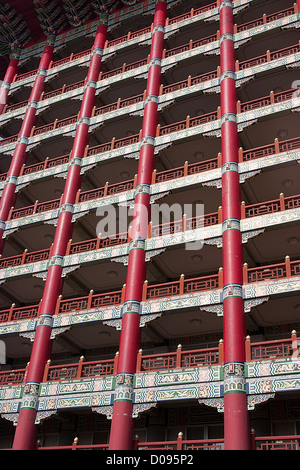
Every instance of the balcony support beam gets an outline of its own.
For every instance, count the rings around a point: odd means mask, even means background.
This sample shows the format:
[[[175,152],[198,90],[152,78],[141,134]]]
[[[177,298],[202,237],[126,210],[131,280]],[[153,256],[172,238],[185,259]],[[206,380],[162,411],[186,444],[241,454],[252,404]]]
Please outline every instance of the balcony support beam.
[[[235,75],[235,65],[233,3],[231,0],[222,0],[220,4],[220,50],[221,72],[221,137],[222,169],[222,226],[223,256],[223,327],[224,349],[224,437],[226,450],[250,450],[250,433],[247,407],[246,384],[244,371],[245,355],[245,330],[244,303],[242,295],[243,273],[242,269],[243,261],[242,241],[240,229],[241,211],[241,198],[238,166],[239,158],[239,142],[236,115],[237,115],[237,99]]]
[[[155,164],[154,142],[156,134],[158,119],[158,99],[161,82],[161,62],[164,46],[164,30],[167,14],[167,2],[158,0],[156,5],[153,25],[152,38],[145,102],[141,144],[137,177],[137,182],[131,237],[123,311],[117,375],[109,446],[109,450],[133,450],[133,432],[134,428],[133,407],[133,376],[136,371],[137,356],[140,348],[141,335],[140,328],[140,308],[146,274],[145,246],[150,218],[150,187]]]
[[[88,143],[89,135],[89,121],[95,104],[96,90],[96,84],[102,65],[102,56],[107,36],[107,15],[103,15],[100,19],[96,34],[89,67],[85,90],[78,119],[68,172],[63,194],[58,221],[51,253],[43,295],[41,303],[26,382],[13,444],[13,450],[30,450],[34,449],[37,431],[35,422],[37,411],[37,394],[39,385],[43,379],[45,365],[50,356],[52,345],[51,337],[53,317],[55,311],[57,298],[61,295],[63,283],[62,273],[63,269],[63,259],[66,253],[69,241],[72,237],[73,226],[72,221],[72,210],[75,203],[77,193],[81,185],[81,161]]]

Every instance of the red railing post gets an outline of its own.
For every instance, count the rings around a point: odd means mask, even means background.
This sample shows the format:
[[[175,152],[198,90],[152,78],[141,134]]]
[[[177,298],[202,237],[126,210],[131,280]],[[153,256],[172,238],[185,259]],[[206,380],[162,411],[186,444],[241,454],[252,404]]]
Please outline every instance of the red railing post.
[[[141,348],[138,352],[137,357],[136,372],[141,372],[142,361],[142,357],[143,351]]]
[[[78,379],[81,378],[82,372],[83,363],[85,358],[83,357],[85,356],[81,356],[78,363],[77,373],[77,377]]]
[[[147,299],[147,294],[148,284],[148,280],[145,280],[143,284],[142,297],[142,301],[146,301]]]
[[[182,346],[180,343],[177,347],[176,354],[176,368],[181,368],[181,364],[182,350]]]
[[[250,445],[251,450],[256,450],[256,444],[255,431],[256,430],[252,429],[250,431]]]
[[[49,369],[51,362],[51,361],[49,358],[48,361],[47,361],[45,366],[44,371],[42,382],[47,382],[48,377]]]
[[[287,255],[285,258],[285,263],[286,273],[286,277],[291,277],[291,268],[290,257]]]
[[[293,357],[298,357],[299,355],[299,349],[297,335],[296,330],[293,330],[291,335],[292,345]]]
[[[184,274],[181,274],[179,284],[179,294],[182,295],[184,294],[184,284],[185,278]]]
[[[59,295],[56,303],[55,314],[56,316],[59,313],[61,301],[62,299],[62,295]]]
[[[248,265],[249,264],[245,263],[243,265],[243,284],[247,284],[248,282]]]
[[[12,319],[13,314],[15,305],[15,303],[13,303],[10,308],[9,310],[8,319],[7,317],[7,322],[10,322]]]
[[[221,168],[222,166],[222,154],[223,153],[219,152],[217,158],[218,164],[218,168]]]
[[[241,204],[241,219],[245,219],[246,217],[245,205],[245,201],[242,201]]]
[[[245,356],[246,362],[252,361],[251,360],[251,339],[249,335],[246,337],[245,344]]]
[[[183,434],[184,433],[180,432],[179,431],[177,439],[177,443],[176,450],[182,450],[183,445],[182,442],[183,438]]]
[[[94,290],[90,290],[88,297],[87,308],[88,309],[90,309],[92,304],[92,299],[94,292]]]
[[[121,293],[121,304],[125,303],[124,302],[125,294],[126,287],[126,284],[123,284],[122,290]]]
[[[218,288],[223,288],[223,269],[224,268],[220,267],[218,273]]]
[[[224,342],[222,338],[221,340],[220,338],[218,347],[219,359],[218,364],[221,365],[225,364],[224,363]]]
[[[280,210],[283,211],[285,210],[285,202],[284,193],[280,193],[279,199],[280,201]]]
[[[78,441],[78,437],[75,437],[72,445],[72,450],[76,450],[77,449]]]
[[[119,352],[117,351],[114,358],[113,373],[113,375],[116,375],[117,371],[118,364]]]
[[[137,435],[134,436],[133,445],[133,449],[134,451],[138,450],[139,436]]]

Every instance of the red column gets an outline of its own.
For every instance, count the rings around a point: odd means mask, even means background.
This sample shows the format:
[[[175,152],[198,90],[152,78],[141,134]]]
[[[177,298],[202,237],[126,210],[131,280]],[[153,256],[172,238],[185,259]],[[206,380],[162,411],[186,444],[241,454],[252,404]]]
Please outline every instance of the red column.
[[[31,356],[26,380],[25,391],[21,405],[17,426],[14,439],[13,449],[24,450],[34,449],[36,433],[35,419],[38,387],[42,380],[45,365],[50,355],[52,343],[51,336],[52,317],[55,312],[56,301],[62,290],[63,283],[62,276],[62,266],[63,258],[66,252],[68,242],[72,234],[72,215],[76,194],[81,184],[81,162],[89,137],[89,122],[95,102],[96,83],[101,69],[102,56],[107,34],[107,22],[105,15],[104,20],[100,19],[93,48],[86,85],[75,135],[71,157],[57,226],[43,294]]]
[[[14,206],[16,198],[16,181],[20,174],[23,165],[26,161],[27,156],[26,153],[28,141],[29,138],[36,121],[36,108],[44,88],[46,74],[53,56],[54,44],[55,38],[52,36],[47,38],[46,46],[45,46],[33,86],[28,102],[28,107],[25,114],[19,134],[18,139],[11,162],[10,167],[8,171],[6,183],[3,190],[0,203],[0,253],[2,254],[5,242],[2,237],[5,229],[5,225],[11,208]]]
[[[20,51],[15,50],[17,51],[13,51],[10,55],[10,60],[5,76],[4,76],[2,85],[0,91],[0,113],[1,115],[7,103],[8,96],[11,84],[13,82],[14,78],[18,71],[18,70]]]
[[[246,385],[244,372],[245,352],[245,325],[244,302],[242,296],[242,286],[243,280],[242,273],[243,259],[242,242],[240,229],[241,209],[241,200],[238,167],[238,154],[239,142],[236,118],[237,106],[237,97],[235,79],[235,58],[233,30],[233,2],[228,0],[222,0],[220,7],[220,47],[221,69],[221,116],[222,188],[223,240],[223,275],[224,282],[223,295],[224,361],[224,437],[226,450],[248,450],[250,445],[250,433],[248,419]]]
[[[137,353],[140,347],[140,303],[142,299],[142,290],[146,275],[145,248],[145,243],[150,215],[150,189],[152,173],[155,167],[154,142],[158,120],[157,104],[161,79],[161,62],[164,45],[164,29],[167,13],[167,5],[165,1],[158,1],[155,9],[147,86],[142,131],[142,135],[133,218],[124,302],[122,314],[122,325],[119,349],[119,355],[110,438],[109,450],[131,450],[133,446],[134,419],[132,418],[133,404],[132,400],[133,390],[133,379],[136,368]]]

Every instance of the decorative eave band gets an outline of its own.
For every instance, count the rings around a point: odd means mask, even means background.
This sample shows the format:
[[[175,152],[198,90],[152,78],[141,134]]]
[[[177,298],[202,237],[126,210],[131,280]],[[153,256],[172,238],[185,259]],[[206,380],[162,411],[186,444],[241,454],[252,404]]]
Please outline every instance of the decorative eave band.
[[[74,213],[74,205],[71,203],[66,202],[68,203],[63,203],[60,208],[59,212],[61,213],[68,212],[72,214]]]
[[[90,80],[86,82],[85,88],[92,88],[96,89],[97,87],[97,82],[92,80]]]
[[[53,319],[52,315],[46,314],[40,314],[37,320],[36,324],[36,328],[41,327],[39,326],[44,326],[52,328],[53,324]]]
[[[6,179],[5,181],[5,185],[7,184],[11,184],[16,185],[17,183],[17,181],[18,177],[13,175],[9,175]]]
[[[9,90],[10,89],[11,83],[9,82],[2,82],[1,89],[5,89]]]
[[[17,140],[17,144],[25,144],[27,147],[29,140],[30,139],[26,136],[19,136]]]
[[[81,167],[82,165],[82,158],[75,156],[70,159],[69,166],[76,165]]]
[[[96,47],[96,49],[95,47],[91,53],[91,57],[95,55],[103,56],[103,49],[98,47]]]
[[[221,168],[221,172],[222,176],[227,172],[229,172],[233,171],[239,173],[239,167],[237,162],[227,162],[223,164]]]
[[[153,28],[152,33],[152,35],[158,32],[160,32],[164,34],[165,33],[165,29],[163,25],[157,25]]]
[[[129,373],[119,373],[116,375],[115,382],[115,387],[114,402],[132,402],[133,398],[133,387],[134,375]]]
[[[144,102],[144,108],[146,105],[147,104],[151,102],[156,103],[160,102],[159,101],[159,97],[157,95],[153,95],[153,94],[151,95],[147,95]]]
[[[37,101],[33,100],[31,101],[29,101],[27,107],[27,109],[32,108],[37,109],[38,103]]]
[[[150,145],[154,146],[155,144],[155,138],[152,136],[144,136],[141,140],[140,147],[144,146],[145,145]]]
[[[47,38],[46,42],[46,46],[54,47],[56,39],[56,36],[52,34],[53,35],[49,35]]]
[[[228,7],[229,7],[233,9],[234,7],[233,2],[230,0],[221,0],[221,3],[219,9],[219,13],[223,8]]]
[[[236,230],[240,231],[240,221],[239,219],[231,218],[232,219],[227,219],[222,222],[222,233],[223,233],[229,230]]]
[[[246,394],[245,364],[239,361],[235,362],[225,363],[223,367],[224,395],[230,393],[239,393]]]
[[[38,69],[38,70],[36,75],[39,76],[39,75],[46,76],[47,74],[47,70],[42,68]]]
[[[39,388],[40,384],[36,382],[27,382],[24,387],[23,392],[22,400],[19,405],[21,410],[22,409],[31,409],[35,410],[37,409]]]
[[[108,25],[109,19],[109,15],[107,13],[103,12],[101,13],[99,13],[99,25],[103,24],[104,25]]]
[[[226,123],[228,122],[232,122],[237,123],[237,118],[236,114],[232,113],[226,113],[221,116],[221,126]]]
[[[129,244],[129,252],[134,249],[140,249],[145,250],[145,239],[137,238],[133,239],[132,239]]]
[[[242,285],[238,284],[228,284],[223,287],[223,301],[229,298],[230,298],[236,297],[243,298]]]
[[[150,194],[150,185],[146,184],[139,184],[135,189],[135,197],[138,194],[144,193],[146,194]]]
[[[49,267],[52,266],[63,266],[64,257],[60,255],[54,255],[50,258],[49,263]]]
[[[88,125],[89,127],[90,123],[90,118],[88,117],[83,116],[79,118],[77,124],[77,126],[83,124]]]
[[[220,84],[223,80],[227,79],[231,79],[236,80],[236,75],[235,71],[227,70],[225,71],[221,74],[219,81],[220,79]]]
[[[161,65],[161,59],[159,58],[152,58],[149,63],[149,68],[154,65],[162,66]]]
[[[234,41],[234,35],[231,33],[225,33],[221,35],[220,40],[220,46],[222,43],[223,42],[227,40]]]

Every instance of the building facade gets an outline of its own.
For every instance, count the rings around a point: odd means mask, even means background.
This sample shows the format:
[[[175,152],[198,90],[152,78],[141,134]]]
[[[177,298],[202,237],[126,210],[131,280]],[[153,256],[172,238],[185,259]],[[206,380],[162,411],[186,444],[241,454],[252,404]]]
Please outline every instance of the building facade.
[[[0,277],[0,391],[0,448],[25,450],[51,448],[120,450],[147,449],[219,450],[300,449],[300,356],[299,352],[300,304],[300,139],[299,135],[300,87],[299,1],[223,0],[74,1],[35,0],[30,8],[15,0],[6,0],[0,8],[3,21],[0,31],[1,75],[0,154],[0,220],[1,242]]]

